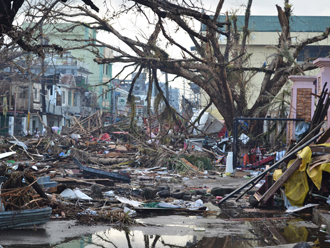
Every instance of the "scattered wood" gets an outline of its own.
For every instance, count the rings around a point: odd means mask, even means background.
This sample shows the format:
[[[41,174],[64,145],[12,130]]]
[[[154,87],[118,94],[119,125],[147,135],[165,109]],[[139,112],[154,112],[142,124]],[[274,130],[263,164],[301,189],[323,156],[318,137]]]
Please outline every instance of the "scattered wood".
[[[181,158],[181,162],[182,161],[189,167],[193,170],[197,172],[198,170],[198,168],[192,164],[186,159],[185,158]]]
[[[97,184],[95,185],[104,186],[114,186],[114,181],[109,179],[84,179],[66,178],[54,178],[53,181],[55,181],[59,183],[72,184],[90,185]]]

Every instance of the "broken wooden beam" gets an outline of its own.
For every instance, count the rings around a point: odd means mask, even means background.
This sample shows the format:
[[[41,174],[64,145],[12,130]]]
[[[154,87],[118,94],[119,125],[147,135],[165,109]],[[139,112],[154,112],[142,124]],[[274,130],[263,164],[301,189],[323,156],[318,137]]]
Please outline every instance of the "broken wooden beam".
[[[263,172],[254,178],[253,178],[248,182],[242,186],[232,192],[219,201],[218,206],[219,206],[233,196],[238,193],[247,186],[251,184],[255,184],[255,182],[265,175],[270,171],[276,168],[283,162],[292,156],[296,153],[316,140],[324,133],[322,132],[321,132],[310,139],[303,144],[297,147],[295,146],[296,148],[283,157],[268,169]]]
[[[24,175],[25,180],[29,183],[33,185],[32,186],[37,193],[43,198],[49,200],[48,196],[45,193],[40,186],[35,180],[34,176],[32,174],[26,173]]]
[[[262,203],[265,204],[268,200],[290,177],[299,167],[301,164],[302,160],[301,158],[297,158],[293,163],[281,176],[263,195],[258,199],[257,200]]]
[[[325,132],[316,143],[317,144],[322,144],[327,142],[327,141],[330,137],[330,128],[328,128]]]

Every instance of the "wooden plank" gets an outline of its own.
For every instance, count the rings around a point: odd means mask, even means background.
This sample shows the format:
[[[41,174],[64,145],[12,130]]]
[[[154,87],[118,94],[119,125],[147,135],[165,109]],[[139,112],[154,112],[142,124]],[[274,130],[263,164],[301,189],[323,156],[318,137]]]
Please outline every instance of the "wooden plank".
[[[76,124],[77,122],[80,128],[83,133],[86,133],[86,130],[84,128],[80,123],[78,119],[74,116],[73,117],[76,122]]]
[[[317,152],[326,154],[330,153],[330,147],[320,146],[310,146],[311,151],[313,152]]]
[[[254,196],[256,200],[258,200],[260,203],[260,199],[262,198],[262,196],[259,192],[255,192]]]
[[[326,131],[320,138],[316,143],[317,144],[322,144],[327,142],[327,141],[330,137],[330,129],[329,127]]]
[[[103,185],[110,186],[114,186],[114,181],[109,179],[84,179],[66,178],[55,178],[51,180],[60,183],[71,183],[87,185],[93,185],[95,184],[101,186],[105,186]]]
[[[268,190],[264,193],[260,199],[257,199],[258,201],[263,203],[264,205],[268,200],[289,178],[299,167],[301,163],[302,159],[301,158],[297,158],[293,163],[281,176]]]

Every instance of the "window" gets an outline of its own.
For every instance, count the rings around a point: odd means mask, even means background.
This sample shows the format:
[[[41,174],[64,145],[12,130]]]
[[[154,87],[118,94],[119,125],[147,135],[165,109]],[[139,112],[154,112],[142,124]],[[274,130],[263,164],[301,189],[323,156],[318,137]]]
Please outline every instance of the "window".
[[[38,89],[36,88],[34,88],[34,100],[37,101],[38,101]]]
[[[103,100],[107,100],[108,98],[108,93],[109,93],[106,89],[102,89],[102,98]]]
[[[24,98],[28,98],[28,88],[19,87],[18,89],[19,93],[19,98],[22,98],[20,99]]]
[[[71,106],[72,106],[72,94],[70,90],[68,93],[68,105]]]
[[[62,104],[61,95],[57,93],[56,96],[56,106],[62,106]]]
[[[33,120],[32,123],[32,130],[34,131],[36,128],[36,120]]]
[[[63,91],[62,92],[62,104],[65,104],[65,100],[66,94],[65,93],[67,92]]]
[[[324,58],[325,57],[329,56],[330,52],[330,46],[315,46],[309,45],[311,46],[305,46],[299,53],[297,59],[298,62],[311,61],[316,59],[320,57]]]
[[[74,94],[73,102],[73,106],[78,106],[78,94],[76,91]]]
[[[141,108],[137,108],[137,113],[140,117],[141,116],[143,115],[143,109]]]
[[[103,74],[105,75],[109,75],[109,65],[105,64],[103,66]]]

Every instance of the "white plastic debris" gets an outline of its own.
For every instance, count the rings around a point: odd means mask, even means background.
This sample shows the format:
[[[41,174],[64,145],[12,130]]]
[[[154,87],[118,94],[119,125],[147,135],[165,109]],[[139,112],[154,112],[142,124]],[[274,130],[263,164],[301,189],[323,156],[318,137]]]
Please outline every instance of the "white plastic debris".
[[[250,138],[246,135],[243,133],[242,133],[239,138],[239,140],[241,140],[243,144],[246,144],[249,140]]]
[[[69,188],[65,189],[60,195],[65,199],[75,199],[88,200],[92,200],[92,198],[82,192],[78,189],[72,190]]]
[[[122,203],[126,203],[132,205],[134,207],[138,207],[143,204],[141,203],[143,202],[133,201],[135,200],[130,200],[124,197],[115,196],[116,199]]]
[[[195,201],[193,206],[196,208],[200,208],[204,206],[203,203],[204,202],[200,199],[199,199]]]
[[[93,216],[97,215],[97,212],[93,210],[89,209],[86,209],[86,210],[80,213],[77,214],[80,215],[95,215]]]
[[[196,201],[186,205],[189,206],[189,210],[197,210],[202,207],[204,207],[203,202],[201,199],[200,199],[196,200]]]
[[[112,197],[115,197],[115,195],[114,191],[111,190],[106,192],[105,191],[104,196]]]
[[[328,202],[326,203],[330,205],[330,196],[329,196],[326,202]]]
[[[296,212],[309,208],[315,207],[319,205],[320,204],[308,204],[302,207],[298,207],[294,206],[289,207],[286,211],[286,213],[292,213]]]
[[[68,188],[66,189],[63,191],[62,191],[60,195],[65,199],[77,199],[77,197],[75,193],[74,193],[72,189]]]
[[[82,137],[78,134],[71,134],[71,138],[74,139],[79,139]]]
[[[130,217],[136,216],[137,212],[134,210],[130,209],[126,207],[124,207],[124,211],[125,215],[127,212]]]
[[[93,199],[78,189],[75,189],[74,192],[77,196],[79,199],[86,200],[91,200]]]
[[[24,142],[18,141],[9,141],[9,143],[15,144],[22,147],[27,150],[28,148]]]
[[[172,204],[175,205],[183,205],[184,203],[184,201],[182,200],[177,199],[173,201]]]

